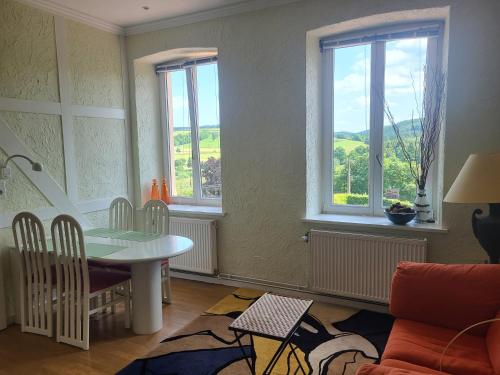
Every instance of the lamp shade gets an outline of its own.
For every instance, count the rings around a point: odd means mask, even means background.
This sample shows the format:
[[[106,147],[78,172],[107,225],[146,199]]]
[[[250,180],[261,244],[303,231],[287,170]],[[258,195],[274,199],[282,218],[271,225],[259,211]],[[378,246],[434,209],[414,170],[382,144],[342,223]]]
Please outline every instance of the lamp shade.
[[[488,153],[484,154],[472,154],[468,158],[444,199],[445,202],[460,203],[500,203],[500,153]]]

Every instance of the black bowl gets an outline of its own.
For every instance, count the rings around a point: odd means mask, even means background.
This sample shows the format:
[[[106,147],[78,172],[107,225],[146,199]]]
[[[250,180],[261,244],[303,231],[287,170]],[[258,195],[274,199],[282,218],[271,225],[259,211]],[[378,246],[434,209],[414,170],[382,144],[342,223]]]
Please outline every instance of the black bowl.
[[[407,223],[411,221],[415,218],[416,214],[415,212],[411,213],[393,213],[385,211],[384,211],[387,218],[393,223],[397,225],[406,225]]]

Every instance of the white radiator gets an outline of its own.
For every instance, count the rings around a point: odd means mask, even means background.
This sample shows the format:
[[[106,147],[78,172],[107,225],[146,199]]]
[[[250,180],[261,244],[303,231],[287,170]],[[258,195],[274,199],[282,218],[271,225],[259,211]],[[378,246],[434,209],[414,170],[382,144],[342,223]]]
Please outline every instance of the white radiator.
[[[216,232],[216,222],[213,220],[205,220],[186,218],[171,217],[169,230],[170,234],[183,236],[191,239],[194,243],[194,247],[191,251],[176,257],[170,259],[170,268],[180,270],[208,274],[215,274],[217,269]]]
[[[399,261],[406,261],[425,262],[427,243],[426,239],[411,239],[326,231],[311,230],[309,238],[310,246],[310,286],[313,290],[329,294],[365,300],[387,303],[389,299],[392,275]]]

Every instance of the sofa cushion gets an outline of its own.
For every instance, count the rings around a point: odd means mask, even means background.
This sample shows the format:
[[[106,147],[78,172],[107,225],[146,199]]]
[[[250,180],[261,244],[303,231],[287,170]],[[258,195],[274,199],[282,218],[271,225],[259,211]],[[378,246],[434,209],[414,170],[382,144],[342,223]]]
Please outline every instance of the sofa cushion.
[[[496,321],[490,325],[487,334],[486,338],[486,342],[490,358],[490,363],[491,361],[493,367],[496,372],[496,374],[500,374],[500,321]],[[498,319],[500,319],[500,309],[495,317]]]
[[[424,373],[430,375],[451,375],[451,374],[437,370],[407,362],[402,361],[393,359],[388,359],[383,361],[382,365],[388,367],[403,369],[407,371],[420,373]]]
[[[427,375],[431,374],[442,375],[446,375],[445,373],[437,372],[429,370],[433,372],[428,372],[426,368],[422,371],[410,370],[403,367],[395,367],[382,365],[366,364],[359,368],[355,375]],[[418,365],[414,367],[419,367]]]
[[[403,361],[439,371],[440,357],[446,346],[458,332],[453,330],[409,320],[397,319],[394,323],[389,339],[382,358],[384,364],[390,359]],[[454,375],[495,375],[490,362],[485,338],[472,335],[464,334],[449,347],[443,359],[442,366],[444,372],[448,372]]]
[[[393,278],[390,305],[391,312],[396,318],[400,318],[418,321],[455,330],[461,330],[479,321],[493,318],[500,307],[500,264],[454,265],[402,262],[398,266]],[[472,334],[486,335],[487,326],[482,326],[471,331]]]

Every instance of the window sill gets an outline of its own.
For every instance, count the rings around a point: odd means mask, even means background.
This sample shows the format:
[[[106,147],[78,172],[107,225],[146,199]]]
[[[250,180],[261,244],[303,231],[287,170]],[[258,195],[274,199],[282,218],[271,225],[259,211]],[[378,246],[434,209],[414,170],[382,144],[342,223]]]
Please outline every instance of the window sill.
[[[177,204],[168,204],[169,212],[172,216],[182,216],[186,215],[214,217],[222,217],[226,214],[223,212],[221,207],[213,206],[200,206]]]
[[[305,217],[302,221],[307,223],[328,224],[340,227],[351,228],[376,228],[399,231],[419,232],[436,233],[447,233],[448,229],[439,224],[434,223],[424,224],[416,223],[412,222],[406,225],[396,225],[390,222],[387,218],[383,217],[350,215],[330,214],[318,214]]]

